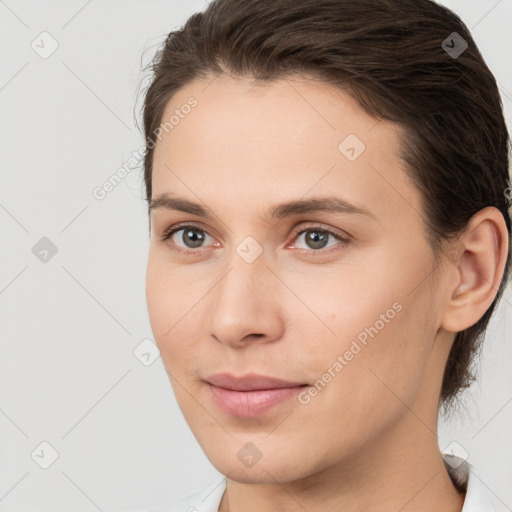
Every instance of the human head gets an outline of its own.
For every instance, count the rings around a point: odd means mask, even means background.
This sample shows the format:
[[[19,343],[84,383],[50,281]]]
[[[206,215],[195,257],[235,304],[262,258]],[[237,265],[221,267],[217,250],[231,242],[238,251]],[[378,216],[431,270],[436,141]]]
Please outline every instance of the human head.
[[[173,95],[194,79],[219,74],[249,77],[261,82],[268,82],[287,75],[307,73],[350,94],[366,112],[378,119],[390,120],[403,128],[402,155],[410,177],[420,192],[427,236],[437,259],[445,241],[456,239],[476,212],[487,206],[494,206],[501,212],[510,232],[510,220],[505,190],[508,185],[508,137],[496,81],[484,61],[464,23],[450,10],[429,0],[392,2],[385,0],[277,0],[273,1],[222,0],[212,2],[204,13],[193,14],[182,29],[171,32],[153,61],[154,78],[147,92],[144,107],[144,128],[148,143],[144,169],[147,201],[152,199],[153,134],[163,122],[164,108]],[[489,320],[502,294],[507,281],[510,258],[508,256],[503,279],[492,305],[474,325],[457,334],[447,363],[442,385],[441,401],[447,405],[475,379],[470,366],[480,346]],[[469,46],[456,59],[441,47],[441,43],[456,31]]]

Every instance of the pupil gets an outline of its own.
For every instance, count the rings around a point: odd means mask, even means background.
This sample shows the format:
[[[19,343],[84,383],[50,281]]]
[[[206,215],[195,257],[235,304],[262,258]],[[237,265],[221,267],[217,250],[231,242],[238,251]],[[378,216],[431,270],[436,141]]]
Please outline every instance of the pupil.
[[[308,244],[312,244],[312,248],[316,249],[325,247],[325,246],[327,242],[327,234],[325,233],[321,233],[314,231],[309,231],[309,235],[306,237],[308,242]]]
[[[186,230],[183,234],[183,241],[187,246],[195,248],[195,247],[199,247],[204,239],[204,234],[199,234],[198,236],[199,231],[197,230]]]

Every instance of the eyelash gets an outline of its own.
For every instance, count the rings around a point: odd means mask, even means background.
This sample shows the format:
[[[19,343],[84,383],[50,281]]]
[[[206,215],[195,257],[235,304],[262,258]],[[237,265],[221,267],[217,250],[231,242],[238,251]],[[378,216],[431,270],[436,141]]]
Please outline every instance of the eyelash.
[[[340,242],[342,247],[344,247],[350,242],[349,238],[343,237],[332,230],[318,225],[311,225],[299,230],[295,230],[293,234],[295,241],[302,233],[309,231],[313,231],[330,234]],[[197,225],[188,223],[182,224],[174,225],[167,229],[161,237],[161,242],[163,243],[170,239],[173,235],[173,234],[186,228],[191,228],[203,232],[210,236],[212,236],[204,229]],[[190,249],[177,248],[174,243],[171,249],[184,255],[195,255],[202,254],[206,248]],[[310,255],[324,255],[340,249],[338,248],[328,248],[330,249],[307,250],[303,249],[299,249],[303,254]]]

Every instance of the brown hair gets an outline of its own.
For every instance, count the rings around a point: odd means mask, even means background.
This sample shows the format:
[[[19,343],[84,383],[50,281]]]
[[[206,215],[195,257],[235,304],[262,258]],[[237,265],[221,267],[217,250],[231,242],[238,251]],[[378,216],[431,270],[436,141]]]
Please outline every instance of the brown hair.
[[[455,239],[466,227],[471,217],[484,207],[495,206],[503,215],[510,235],[511,227],[506,190],[508,186],[509,140],[496,80],[484,61],[466,25],[451,11],[429,0],[213,0],[203,12],[193,14],[181,29],[170,33],[150,64],[152,80],[146,92],[143,108],[144,131],[147,143],[144,168],[147,202],[152,199],[152,164],[154,141],[150,138],[162,121],[164,109],[174,93],[193,80],[223,73],[264,82],[294,74],[311,76],[345,90],[372,116],[395,122],[404,129],[402,156],[409,175],[421,194],[426,234],[437,260],[445,242]],[[504,275],[493,303],[477,323],[456,335],[444,373],[440,401],[446,411],[458,394],[476,380],[471,367],[483,339],[488,322],[505,288],[510,262],[509,250]],[[468,47],[459,56],[449,48],[463,49],[466,42]]]

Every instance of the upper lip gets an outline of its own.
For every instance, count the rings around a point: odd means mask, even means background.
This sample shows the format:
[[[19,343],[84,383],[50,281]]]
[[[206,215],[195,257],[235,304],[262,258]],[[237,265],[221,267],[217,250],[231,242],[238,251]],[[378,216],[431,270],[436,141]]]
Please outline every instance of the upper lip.
[[[265,390],[268,389],[285,388],[302,386],[307,384],[300,382],[285,381],[277,378],[260,375],[253,373],[237,377],[231,374],[225,373],[208,376],[205,381],[216,386],[231,390],[240,391]]]

